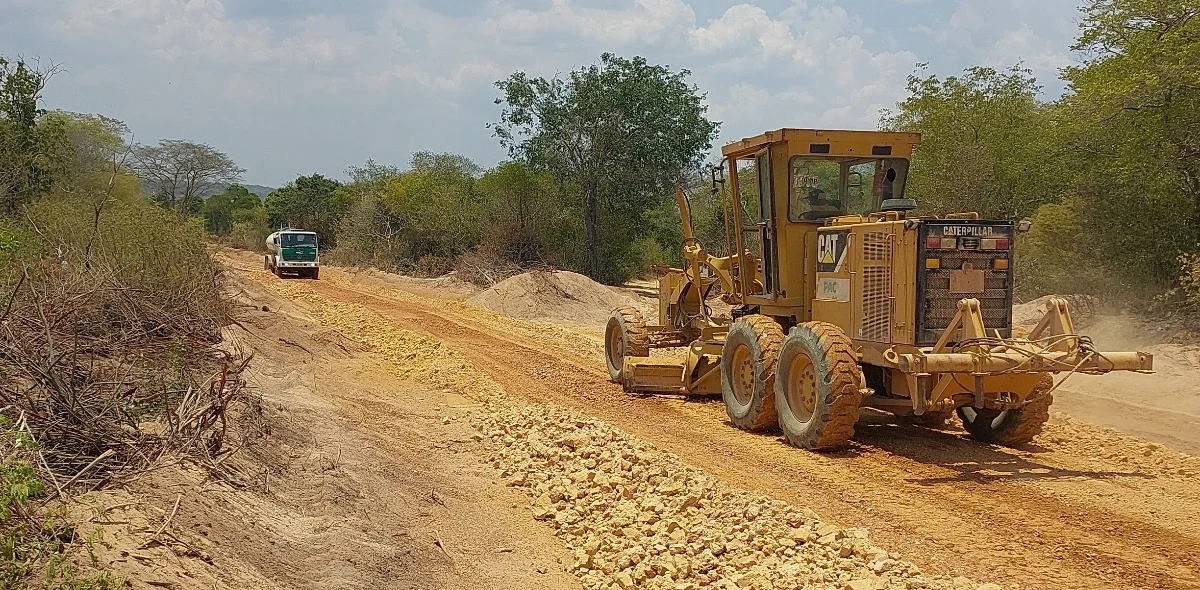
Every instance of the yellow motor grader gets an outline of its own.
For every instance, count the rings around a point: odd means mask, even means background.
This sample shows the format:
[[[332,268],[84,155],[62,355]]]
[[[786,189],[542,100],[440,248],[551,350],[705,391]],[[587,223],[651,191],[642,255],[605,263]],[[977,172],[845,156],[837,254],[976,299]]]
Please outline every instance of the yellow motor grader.
[[[731,424],[751,432],[779,428],[791,444],[812,450],[843,446],[852,436],[860,407],[871,407],[932,424],[943,423],[956,413],[976,440],[1011,445],[1027,442],[1040,432],[1049,414],[1056,373],[1152,370],[1152,355],[1140,352],[1101,352],[1075,330],[1066,300],[1050,299],[1043,319],[1028,335],[1013,334],[1013,238],[1024,222],[984,220],[972,212],[925,218],[913,214],[917,204],[904,194],[911,155],[921,136],[910,133],[781,129],[724,146],[722,163],[713,172],[713,190],[720,193],[727,220],[725,257],[712,256],[694,237],[687,197],[676,190],[683,226],[686,269],[665,269],[659,280],[657,323],[649,326],[636,308],[616,309],[605,327],[606,362],[612,379],[632,392],[722,395]],[[686,355],[650,356],[651,348],[686,348]],[[719,315],[712,309],[719,299],[731,310]]]

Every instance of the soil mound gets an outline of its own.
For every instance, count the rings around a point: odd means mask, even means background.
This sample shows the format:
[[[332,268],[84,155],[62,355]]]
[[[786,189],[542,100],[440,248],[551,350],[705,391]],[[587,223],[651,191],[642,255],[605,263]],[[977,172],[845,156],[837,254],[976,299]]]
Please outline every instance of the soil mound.
[[[631,297],[580,274],[567,271],[532,271],[511,277],[467,299],[466,303],[516,318],[541,320],[580,325],[603,324],[613,309],[624,306],[636,306],[641,303]]]

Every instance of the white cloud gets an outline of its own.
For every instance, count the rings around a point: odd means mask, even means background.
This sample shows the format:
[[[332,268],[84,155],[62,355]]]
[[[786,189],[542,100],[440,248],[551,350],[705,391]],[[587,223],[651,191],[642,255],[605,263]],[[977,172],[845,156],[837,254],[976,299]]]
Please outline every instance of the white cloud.
[[[1073,58],[1068,46],[1076,32],[1074,20],[1078,12],[1078,2],[1047,2],[1039,0],[1014,0],[1003,11],[990,4],[968,0],[962,0],[944,27],[935,32],[934,39],[948,51],[965,56],[972,65],[982,65],[999,69],[1021,62],[1032,70],[1043,84],[1054,82],[1059,68],[1070,64]]]
[[[593,62],[605,50],[692,70],[692,81],[709,94],[710,117],[722,121],[722,142],[785,126],[874,128],[881,108],[893,106],[905,91],[905,79],[917,61],[931,62],[935,72],[946,76],[974,63],[1003,68],[1021,58],[1045,80],[1068,61],[1074,9],[1065,3],[1023,0],[1004,10],[978,0],[960,0],[952,5],[921,0],[857,3],[828,0],[793,0],[783,6],[755,0],[726,3],[710,0],[523,0],[473,0],[468,11],[456,3],[436,4],[427,0],[381,0],[347,9],[339,3],[257,2],[254,16],[246,16],[232,0],[0,0],[0,54],[34,54],[67,62],[69,72],[51,85],[52,106],[93,110],[127,118],[139,135],[199,138],[236,153],[258,182],[282,182],[292,173],[319,166],[334,174],[352,163],[422,149],[457,150],[489,164],[503,154],[484,126],[498,115],[492,82],[518,70],[549,77]],[[318,151],[308,142],[310,127],[323,139]],[[293,133],[291,142],[269,141],[281,133]],[[34,40],[20,46],[8,39]]]
[[[543,32],[569,33],[592,39],[622,44],[640,43],[647,44],[658,42],[674,32],[691,27],[695,21],[695,15],[691,7],[680,0],[633,0],[631,7],[616,9],[599,9],[583,7],[570,0],[552,0],[550,7],[541,11],[524,9],[507,11],[483,21],[482,32],[497,38],[516,36],[527,38]]]
[[[221,0],[70,0],[64,7],[54,27],[62,34],[110,39],[113,31],[123,31],[127,39],[137,39],[157,55],[171,61],[216,62],[227,65],[262,64],[299,67],[327,64],[352,57],[355,53],[355,43],[363,41],[361,37],[350,32],[336,20],[321,16],[311,16],[293,25],[291,33],[281,33],[266,19],[233,20],[228,16]]]

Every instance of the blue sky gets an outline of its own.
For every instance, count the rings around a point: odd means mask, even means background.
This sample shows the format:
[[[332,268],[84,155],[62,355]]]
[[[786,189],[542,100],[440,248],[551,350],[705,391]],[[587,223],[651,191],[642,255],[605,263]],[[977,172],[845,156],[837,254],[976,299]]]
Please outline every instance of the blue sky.
[[[0,56],[52,59],[65,67],[44,93],[49,108],[101,113],[127,121],[139,142],[150,143],[164,138],[202,141],[225,151],[246,169],[245,182],[278,186],[300,174],[320,173],[342,179],[346,167],[372,158],[381,163],[405,164],[416,150],[450,151],[467,155],[488,168],[506,157],[486,126],[499,116],[494,82],[517,70],[548,77],[596,60],[605,50],[693,71],[693,81],[707,93],[710,118],[722,121],[721,143],[779,127],[874,128],[880,111],[903,97],[905,80],[917,62],[929,63],[929,71],[948,76],[974,64],[1004,68],[1020,60],[1035,71],[1049,98],[1063,92],[1056,70],[1077,60],[1068,48],[1077,33],[1078,9],[1075,0],[855,0],[763,0],[740,2],[697,0],[263,0],[0,0]]]

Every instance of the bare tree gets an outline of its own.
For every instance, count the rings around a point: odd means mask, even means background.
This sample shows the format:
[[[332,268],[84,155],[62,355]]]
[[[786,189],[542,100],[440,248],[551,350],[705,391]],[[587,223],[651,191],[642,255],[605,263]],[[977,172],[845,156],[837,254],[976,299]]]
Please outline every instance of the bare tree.
[[[161,140],[157,146],[137,146],[133,166],[141,179],[148,184],[151,191],[164,203],[173,207],[180,217],[186,217],[194,200],[218,186],[239,181],[245,171],[225,154],[206,144],[177,140]]]

